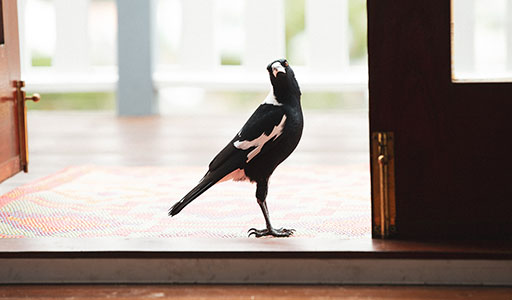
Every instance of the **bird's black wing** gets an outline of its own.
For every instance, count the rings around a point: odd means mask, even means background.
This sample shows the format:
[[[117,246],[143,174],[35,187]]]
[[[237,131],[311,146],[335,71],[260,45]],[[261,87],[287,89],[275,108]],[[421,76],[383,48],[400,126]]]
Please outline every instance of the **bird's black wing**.
[[[239,132],[232,140],[212,161],[209,166],[209,170],[201,180],[196,187],[195,187],[169,210],[169,215],[173,216],[179,213],[182,209],[207,190],[227,175],[239,168],[244,168],[252,154],[256,156],[261,155],[260,151],[265,153],[270,147],[263,147],[269,144],[274,145],[274,141],[280,128],[284,128],[285,119],[284,108],[270,104],[261,104],[249,119]],[[259,144],[258,154],[252,153],[258,146],[243,147],[262,136],[264,134],[268,136],[263,142]],[[238,143],[242,143],[241,147]]]
[[[283,121],[284,109],[280,106],[269,104],[261,104],[251,116],[240,131],[212,161],[209,166],[209,172],[213,171],[226,164],[230,165],[234,164],[241,168],[247,160],[247,153],[254,149],[254,147],[244,150],[235,147],[235,142],[250,141],[255,140],[263,134],[270,135],[275,128]]]

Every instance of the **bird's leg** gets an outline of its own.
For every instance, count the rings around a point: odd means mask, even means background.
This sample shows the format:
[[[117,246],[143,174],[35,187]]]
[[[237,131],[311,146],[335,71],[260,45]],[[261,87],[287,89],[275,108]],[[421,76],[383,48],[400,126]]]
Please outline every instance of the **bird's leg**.
[[[266,197],[268,189],[268,184],[266,180],[264,183],[257,182],[257,189],[256,193],[257,201],[261,209],[265,219],[266,225],[266,229],[259,230],[254,228],[252,228],[248,231],[250,236],[254,234],[256,238],[257,237],[267,236],[282,237],[288,237],[292,235],[295,230],[293,229],[286,229],[284,228],[276,229],[272,227],[266,202]]]
[[[282,237],[289,237],[294,233],[295,229],[287,229],[283,228],[277,229],[273,228],[271,224],[268,209],[265,201],[258,198],[257,200],[263,213],[265,219],[266,225],[266,229],[259,230],[254,228],[252,228],[248,231],[250,236],[254,234],[257,237],[267,236]]]

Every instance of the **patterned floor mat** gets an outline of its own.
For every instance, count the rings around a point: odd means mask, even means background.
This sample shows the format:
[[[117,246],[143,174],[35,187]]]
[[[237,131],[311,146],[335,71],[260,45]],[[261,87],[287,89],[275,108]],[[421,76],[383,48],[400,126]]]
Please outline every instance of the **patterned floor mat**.
[[[0,197],[0,238],[55,237],[102,237],[155,238],[190,237],[229,238],[246,236],[250,227],[264,228],[264,219],[255,198],[255,185],[244,182],[224,182],[216,185],[189,205],[178,215],[172,218],[167,216],[168,209],[194,186],[205,172],[205,168],[193,167],[125,167],[79,166],[65,169],[55,174],[18,188]],[[347,239],[370,237],[371,226],[369,165],[349,166],[318,166],[298,167],[282,166],[276,170],[271,180],[267,200],[273,225],[277,227],[294,228],[296,236]]]

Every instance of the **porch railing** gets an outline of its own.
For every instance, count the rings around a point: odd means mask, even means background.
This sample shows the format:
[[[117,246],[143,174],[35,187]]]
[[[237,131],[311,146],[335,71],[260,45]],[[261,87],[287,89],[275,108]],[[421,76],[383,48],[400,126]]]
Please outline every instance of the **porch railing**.
[[[270,59],[285,57],[285,9],[283,0],[244,0],[244,32],[245,36],[241,66],[226,66],[220,64],[220,54],[216,45],[216,36],[218,12],[215,8],[215,0],[187,0],[181,2],[182,15],[181,38],[177,65],[155,64],[153,75],[154,86],[158,89],[163,87],[189,85],[198,86],[210,89],[259,90],[268,88],[267,78],[261,75]],[[115,91],[118,74],[116,65],[98,67],[91,64],[88,30],[88,23],[92,20],[88,16],[88,6],[92,0],[53,0],[55,15],[55,48],[51,67],[35,67],[31,65],[31,50],[27,42],[31,37],[25,33],[26,23],[30,21],[25,13],[30,0],[19,0],[20,20],[20,40],[22,52],[22,67],[25,80],[30,83],[27,89],[42,92],[104,91]],[[347,0],[306,0],[305,18],[306,30],[308,37],[305,65],[296,67],[296,72],[305,90],[366,90],[367,74],[364,66],[352,67],[349,60],[349,40]]]

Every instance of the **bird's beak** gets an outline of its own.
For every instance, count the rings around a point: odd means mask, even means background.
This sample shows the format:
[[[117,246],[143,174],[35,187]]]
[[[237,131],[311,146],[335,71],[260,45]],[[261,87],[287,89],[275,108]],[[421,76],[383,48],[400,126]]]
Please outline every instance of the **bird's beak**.
[[[286,71],[284,67],[282,65],[278,64],[278,65],[272,67],[272,69],[274,77],[277,77],[277,75],[279,72],[286,73]]]

